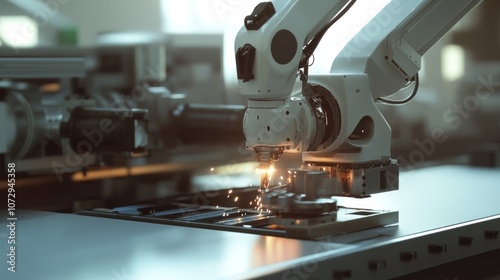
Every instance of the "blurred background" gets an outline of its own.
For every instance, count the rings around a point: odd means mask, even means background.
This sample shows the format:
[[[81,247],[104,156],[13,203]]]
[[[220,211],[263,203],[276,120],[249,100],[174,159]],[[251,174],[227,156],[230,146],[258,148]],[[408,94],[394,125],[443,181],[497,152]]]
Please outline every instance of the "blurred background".
[[[18,204],[19,208],[72,212],[97,207],[110,207],[177,194],[257,185],[259,180],[254,173],[256,162],[252,152],[246,150],[241,124],[246,105],[238,90],[234,57],[234,39],[246,16],[260,0],[154,0],[144,1],[122,0],[7,0],[0,3],[0,104],[1,124],[0,148],[2,171],[9,162],[16,162],[18,192],[25,194]],[[464,18],[425,55],[420,73],[420,89],[414,100],[403,106],[378,105],[392,128],[392,155],[400,161],[402,171],[443,164],[482,166],[497,168],[500,164],[500,22],[498,1],[486,0]],[[315,53],[311,73],[328,73],[334,58],[347,43],[388,1],[359,0],[349,13],[330,29]],[[275,183],[282,183],[286,168],[300,166],[300,155],[287,155],[280,160]],[[99,122],[104,115],[122,130],[103,135],[107,125]],[[135,138],[134,144],[123,141],[127,137]],[[77,128],[86,129],[87,135],[76,132]],[[75,154],[73,150],[83,150],[83,155]],[[92,141],[105,143],[97,147]],[[2,192],[6,192],[6,184],[1,185]]]

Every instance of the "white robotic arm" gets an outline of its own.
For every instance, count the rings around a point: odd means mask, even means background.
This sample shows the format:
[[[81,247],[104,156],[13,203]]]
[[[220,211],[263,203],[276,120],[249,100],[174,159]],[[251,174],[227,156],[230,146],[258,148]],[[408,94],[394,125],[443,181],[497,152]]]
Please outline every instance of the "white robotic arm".
[[[330,22],[339,11],[348,9],[353,1],[285,0],[261,3],[247,20],[237,37],[235,45],[240,91],[248,100],[248,108],[244,121],[244,129],[247,141],[247,148],[256,150],[261,166],[268,167],[284,151],[302,152],[304,169],[322,173],[314,180],[324,194],[364,197],[371,193],[398,189],[398,169],[396,161],[390,159],[391,129],[376,107],[375,102],[395,93],[411,81],[418,82],[421,56],[459,20],[481,0],[436,0],[392,1],[359,32],[346,46],[333,62],[330,74],[310,76],[297,70],[303,66],[303,47]],[[299,93],[291,94],[300,72],[303,87]],[[259,23],[259,28],[252,29],[253,19],[258,23],[262,14],[267,15]]]
[[[423,0],[407,1],[393,0],[383,9],[351,40],[333,62],[331,70],[331,74],[356,73],[367,73],[370,79],[370,90],[374,99],[395,93],[417,74],[421,67],[421,57],[468,12],[483,0]]]
[[[291,98],[292,89],[296,83],[298,66],[304,59],[305,55],[303,49],[332,19],[350,0],[321,1],[299,0],[278,0],[278,1],[260,3],[245,20],[245,25],[238,34],[235,45],[238,76],[241,93],[248,98],[248,109],[245,116],[244,129],[247,140],[247,148],[255,150],[262,165],[266,168],[285,150],[301,151],[308,147],[316,136],[316,126],[308,125],[315,122],[314,114],[301,97]]]
[[[240,30],[235,42],[238,76],[240,83],[241,94],[251,100],[283,100],[289,97],[296,80],[298,67],[303,54],[303,48],[342,8],[349,0],[320,1],[315,0],[279,0],[271,2],[264,2],[258,5],[250,15],[245,18],[245,26]]]

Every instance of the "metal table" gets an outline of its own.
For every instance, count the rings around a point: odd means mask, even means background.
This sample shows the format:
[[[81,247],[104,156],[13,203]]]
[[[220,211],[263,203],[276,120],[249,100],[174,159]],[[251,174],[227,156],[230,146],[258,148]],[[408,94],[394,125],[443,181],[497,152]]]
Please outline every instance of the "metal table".
[[[342,279],[393,278],[492,250],[500,251],[500,235],[495,238],[494,233],[500,231],[500,170],[452,166],[442,166],[401,173],[400,191],[381,194],[363,200],[340,198],[339,203],[355,207],[400,210],[400,226],[375,229],[334,237],[321,241],[310,241],[268,236],[92,217],[69,214],[29,211],[18,211],[16,226],[16,273],[7,271],[7,243],[6,210],[1,215],[0,246],[3,257],[0,279],[102,279],[111,280],[166,279],[234,279],[259,277],[273,279]],[[442,251],[436,253],[431,250],[431,245],[441,246]],[[494,234],[487,238],[486,233]]]

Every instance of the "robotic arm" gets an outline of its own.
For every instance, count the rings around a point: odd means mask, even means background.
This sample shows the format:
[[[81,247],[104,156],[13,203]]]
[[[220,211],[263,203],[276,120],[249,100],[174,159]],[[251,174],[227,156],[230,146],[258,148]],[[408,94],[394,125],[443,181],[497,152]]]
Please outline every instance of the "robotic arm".
[[[299,64],[306,59],[307,53],[303,52],[304,45],[308,44],[332,19],[346,4],[349,0],[329,1],[314,1],[312,6],[311,1],[303,0],[282,0],[271,2],[264,2],[259,4],[250,15],[245,18],[245,25],[239,33],[236,39],[236,60],[241,92],[248,100],[248,109],[245,115],[244,124],[244,129],[247,140],[247,149],[255,149],[262,169],[267,170],[272,167],[272,163],[279,159],[280,154],[285,150],[298,152],[316,149],[323,136],[320,130],[316,129],[316,121],[324,123],[324,115],[319,107],[305,105],[307,101],[302,98],[290,98],[291,93],[296,81],[297,71]],[[268,185],[267,174],[263,174],[263,185]]]
[[[268,168],[284,152],[301,152],[304,161],[303,172],[292,172],[295,177],[301,175],[306,188],[313,188],[325,196],[338,195],[364,197],[371,193],[394,190],[398,188],[398,163],[390,158],[391,129],[375,105],[375,101],[390,102],[383,97],[391,96],[413,80],[418,87],[418,74],[422,55],[470,10],[482,0],[442,0],[392,1],[353,38],[336,58],[329,74],[308,76],[306,67],[301,71],[308,46],[315,36],[321,35],[327,25],[349,8],[353,1],[276,0],[259,4],[245,22],[236,39],[235,46],[239,84],[241,92],[249,101],[243,124],[248,148],[255,151],[262,168]],[[302,82],[299,90],[292,92],[298,76]],[[316,195],[310,194],[310,199],[316,199]],[[263,179],[265,188],[268,182]]]

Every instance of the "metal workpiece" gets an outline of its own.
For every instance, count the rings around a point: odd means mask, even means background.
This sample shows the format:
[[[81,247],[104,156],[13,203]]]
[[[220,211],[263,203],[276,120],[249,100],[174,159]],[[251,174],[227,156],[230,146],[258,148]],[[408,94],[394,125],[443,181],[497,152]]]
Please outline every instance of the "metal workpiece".
[[[320,214],[328,212],[335,211],[333,205],[337,206],[331,198],[335,196],[343,196],[361,198],[366,198],[373,194],[389,191],[397,190],[399,187],[398,176],[399,172],[397,162],[389,160],[358,165],[346,164],[344,165],[338,164],[331,166],[308,164],[301,169],[289,169],[286,189],[280,188],[267,191],[262,194],[264,206],[269,209],[286,212],[310,214]]]
[[[288,183],[285,188],[270,189],[263,192],[262,197],[263,207],[269,209],[283,213],[298,215],[325,215],[331,212],[337,211],[337,201],[329,196],[321,196],[316,192],[322,188],[328,173],[320,171],[295,170],[289,170]]]
[[[399,215],[397,211],[381,211],[365,209],[358,209],[340,208],[336,211],[320,216],[309,216],[303,215],[299,217],[287,216],[275,216],[270,219],[270,222],[279,226],[283,227],[289,237],[318,240],[319,239],[338,235],[342,234],[346,234],[369,229],[397,224]]]
[[[288,171],[289,175],[288,182],[285,188],[279,187],[274,190],[265,190],[262,194],[262,207],[273,211],[278,214],[271,219],[271,223],[284,227],[288,235],[303,238],[317,238],[325,236],[351,232],[376,227],[381,227],[398,223],[398,211],[384,211],[351,209],[339,206],[336,199],[332,198],[335,193],[335,182],[326,171],[320,171],[300,169],[292,169]]]
[[[288,214],[301,216],[304,215],[310,215],[319,216],[328,215],[332,212],[337,211],[337,202],[335,199],[327,198],[308,199],[303,195],[299,195],[292,193],[288,193],[284,191],[274,191],[272,192],[262,194],[262,200],[263,208]]]
[[[140,204],[113,208],[108,210],[98,209],[80,212],[81,214],[94,216],[134,220],[183,226],[206,228],[217,230],[224,230],[313,240],[327,236],[333,236],[366,229],[394,224],[398,222],[398,211],[379,211],[375,210],[338,207],[336,199],[320,198],[312,200],[304,199],[304,196],[288,193],[284,190],[261,193],[259,189],[255,187],[248,188],[232,189],[204,198],[205,204],[193,204],[199,200],[200,194],[185,195],[178,198],[167,199],[162,202],[146,201]]]
[[[259,193],[254,187],[245,189],[233,189],[228,191],[229,195],[223,194],[211,197],[208,205],[201,205],[191,204],[196,200],[197,194],[161,203],[145,202],[140,204],[113,208],[108,210],[102,209],[83,211],[81,214],[94,216],[142,221],[165,224],[242,232],[311,240],[344,234],[372,228],[396,224],[398,220],[398,211],[384,211],[339,207],[334,199],[319,198],[314,200],[307,200],[302,197],[290,197],[288,192],[280,194],[276,192],[264,194],[260,199],[254,199]],[[274,198],[278,198],[278,203],[269,204]],[[251,209],[249,205],[261,205]]]

